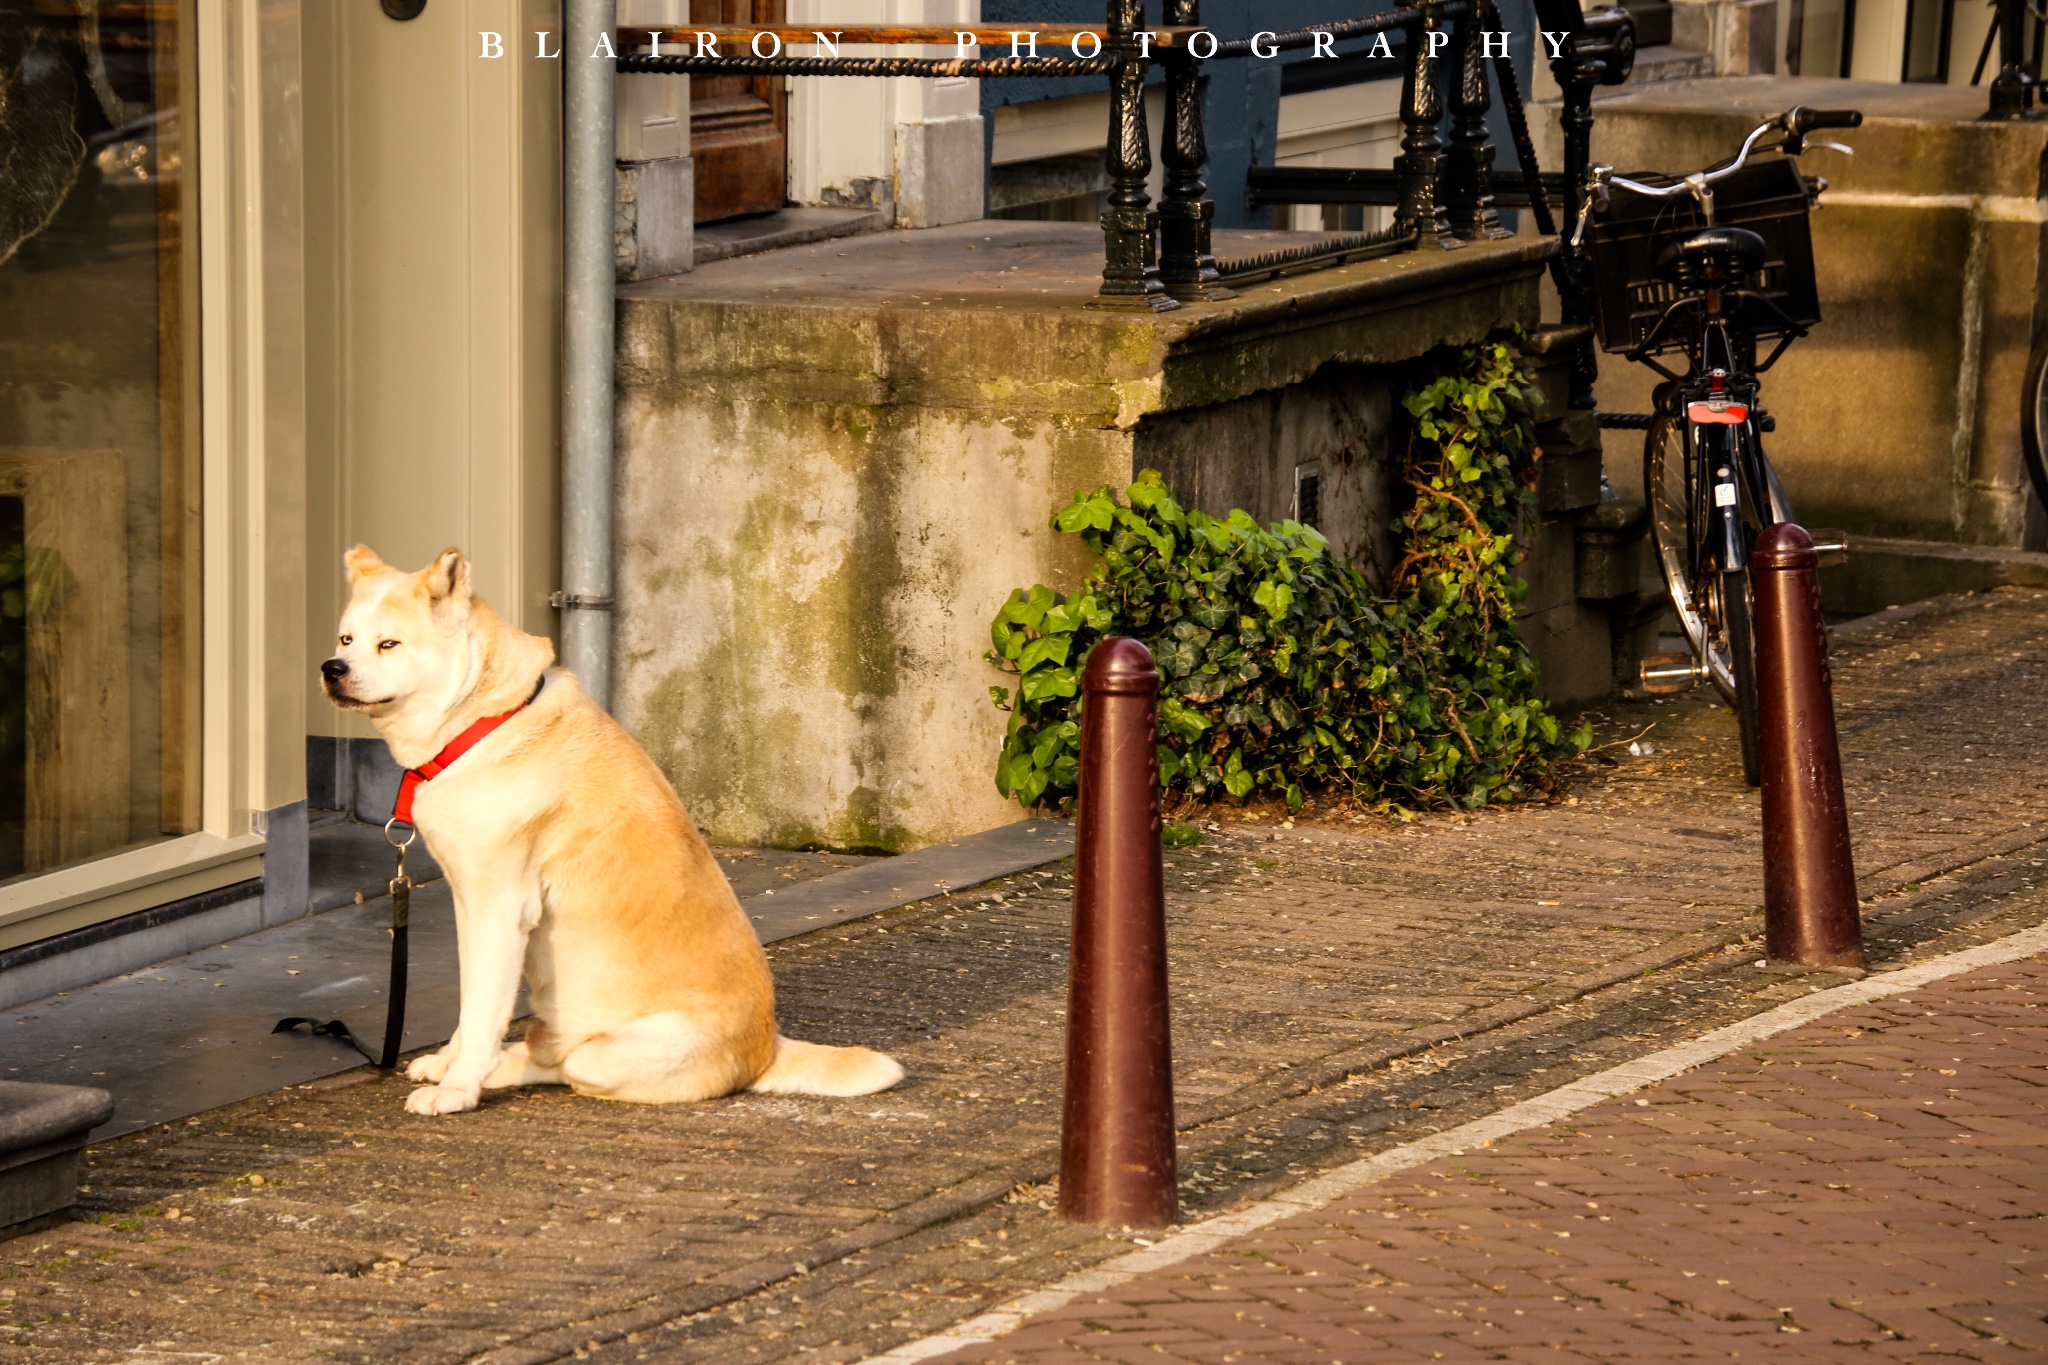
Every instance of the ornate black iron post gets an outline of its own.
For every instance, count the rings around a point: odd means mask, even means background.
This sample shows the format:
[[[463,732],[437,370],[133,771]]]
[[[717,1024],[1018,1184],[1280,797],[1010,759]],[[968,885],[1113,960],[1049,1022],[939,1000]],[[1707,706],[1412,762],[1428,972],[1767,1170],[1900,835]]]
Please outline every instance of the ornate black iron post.
[[[2024,67],[2024,26],[2026,11],[2026,0],[1998,0],[1995,21],[1999,49],[2000,67],[1990,86],[1990,104],[1985,119],[1995,121],[2022,120],[2038,116],[2032,106],[2032,88]]]
[[[1586,178],[1592,126],[1591,93],[1596,84],[1621,85],[1632,70],[1634,55],[1634,23],[1626,11],[1610,5],[1582,13],[1577,0],[1535,0],[1539,30],[1570,34],[1562,56],[1551,60],[1551,69],[1563,95],[1560,120],[1564,141],[1562,167],[1565,217],[1560,227],[1564,281],[1560,288],[1560,310],[1564,323],[1583,324],[1593,321],[1592,287],[1585,254],[1571,244],[1587,194]],[[1596,355],[1590,338],[1573,356],[1570,404],[1575,408],[1595,408]]]
[[[1198,62],[1185,43],[1161,54],[1166,76],[1166,120],[1161,152],[1167,173],[1160,209],[1160,280],[1165,290],[1178,300],[1189,301],[1219,297],[1215,262],[1210,249],[1210,227],[1215,205],[1208,198],[1204,175],[1207,153]],[[1195,26],[1200,24],[1200,0],[1166,0],[1163,17],[1167,25]]]
[[[1102,286],[1096,302],[1101,305],[1144,307],[1159,311],[1178,307],[1177,301],[1166,294],[1155,269],[1150,267],[1152,214],[1145,183],[1151,167],[1144,102],[1144,83],[1148,64],[1136,34],[1143,22],[1143,0],[1108,0],[1109,46],[1119,62],[1111,77],[1111,115],[1106,153],[1111,185],[1101,223],[1105,236],[1105,261]]]
[[[1452,127],[1448,154],[1445,199],[1450,228],[1460,238],[1473,240],[1511,236],[1501,225],[1492,199],[1491,174],[1495,153],[1486,121],[1491,102],[1484,47],[1482,6],[1470,4],[1454,21],[1450,75]]]
[[[1431,40],[1445,29],[1442,0],[1421,0],[1421,18],[1406,28],[1407,58],[1401,94],[1402,149],[1394,162],[1399,197],[1396,224],[1419,238],[1434,237],[1457,246],[1456,240],[1445,238],[1449,230],[1441,193],[1445,157],[1437,129],[1443,114],[1440,47],[1443,39]]]

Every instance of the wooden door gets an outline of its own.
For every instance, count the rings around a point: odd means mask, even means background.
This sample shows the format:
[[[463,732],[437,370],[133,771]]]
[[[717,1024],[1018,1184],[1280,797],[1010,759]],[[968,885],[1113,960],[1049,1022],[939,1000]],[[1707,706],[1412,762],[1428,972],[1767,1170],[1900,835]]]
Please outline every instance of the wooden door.
[[[783,77],[707,76],[698,73],[691,80],[691,154],[694,159],[696,222],[705,222],[780,209],[786,201],[787,133],[787,94]],[[785,0],[691,0],[691,22],[704,25],[780,24],[784,22]]]

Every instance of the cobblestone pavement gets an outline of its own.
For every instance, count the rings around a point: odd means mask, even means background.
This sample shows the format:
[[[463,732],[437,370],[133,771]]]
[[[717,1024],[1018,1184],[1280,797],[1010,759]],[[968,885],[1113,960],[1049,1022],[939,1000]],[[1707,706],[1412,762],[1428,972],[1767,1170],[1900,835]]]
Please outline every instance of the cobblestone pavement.
[[[846,1361],[916,1338],[1130,1247],[1129,1233],[1069,1227],[1052,1218],[1069,882],[1058,865],[968,895],[920,903],[774,947],[784,1026],[793,1036],[887,1047],[910,1071],[899,1091],[849,1103],[750,1096],[685,1108],[611,1107],[547,1088],[493,1095],[477,1113],[430,1120],[402,1113],[403,1084],[360,1070],[102,1145],[88,1155],[86,1220],[0,1245],[0,1362],[239,1358],[275,1362]],[[1760,884],[1756,797],[1740,785],[1729,713],[1700,697],[1614,707],[1568,795],[1551,805],[1394,825],[1333,810],[1291,823],[1223,817],[1205,846],[1170,855],[1169,919],[1185,1217],[1207,1217],[1332,1167],[1808,992],[1813,981],[1755,970]],[[1851,637],[1836,659],[1851,803],[1873,960],[1881,968],[2048,919],[2038,888],[2048,856],[2048,812],[2027,732],[2048,722],[2048,595],[2006,591]]]
[[[941,1357],[948,1362],[1153,1361],[1685,1361],[2022,1360],[2048,1343],[2048,964],[2037,958],[1969,974],[1837,1014],[1676,1078],[1641,1097],[1610,1100],[1559,1124],[1406,1173],[1184,1263],[1049,1312],[998,1342]]]

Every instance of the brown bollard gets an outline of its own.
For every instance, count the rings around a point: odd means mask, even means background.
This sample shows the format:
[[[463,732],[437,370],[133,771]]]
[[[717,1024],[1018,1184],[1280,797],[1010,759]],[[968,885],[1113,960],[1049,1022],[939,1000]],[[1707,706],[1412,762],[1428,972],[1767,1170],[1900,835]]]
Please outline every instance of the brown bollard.
[[[1806,530],[1786,522],[1766,529],[1757,537],[1751,560],[1756,625],[1767,956],[1772,962],[1818,967],[1863,967],[1864,954],[1817,575],[1818,556]]]
[[[1157,1228],[1177,1221],[1177,1184],[1167,986],[1157,733],[1158,674],[1148,650],[1137,640],[1112,636],[1095,645],[1085,666],[1065,1099],[1059,1213],[1072,1221]]]

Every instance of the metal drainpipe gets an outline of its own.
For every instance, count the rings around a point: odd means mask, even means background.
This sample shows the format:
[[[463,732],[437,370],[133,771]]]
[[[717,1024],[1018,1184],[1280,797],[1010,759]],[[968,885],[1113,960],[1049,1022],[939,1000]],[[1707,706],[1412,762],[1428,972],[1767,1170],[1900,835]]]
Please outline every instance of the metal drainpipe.
[[[610,709],[614,587],[613,570],[615,275],[615,66],[596,53],[615,30],[616,0],[564,0],[563,57],[565,67],[563,157],[564,255],[563,409],[561,490],[562,518],[561,658],[600,706]]]

